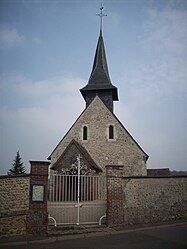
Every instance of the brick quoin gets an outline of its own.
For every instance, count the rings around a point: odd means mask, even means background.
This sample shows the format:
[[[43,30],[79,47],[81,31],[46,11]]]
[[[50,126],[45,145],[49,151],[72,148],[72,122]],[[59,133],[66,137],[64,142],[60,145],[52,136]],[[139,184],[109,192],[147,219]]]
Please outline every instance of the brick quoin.
[[[107,187],[107,225],[110,227],[118,226],[122,226],[124,223],[124,212],[123,205],[124,201],[123,188],[123,166],[109,165],[110,166],[106,166]]]

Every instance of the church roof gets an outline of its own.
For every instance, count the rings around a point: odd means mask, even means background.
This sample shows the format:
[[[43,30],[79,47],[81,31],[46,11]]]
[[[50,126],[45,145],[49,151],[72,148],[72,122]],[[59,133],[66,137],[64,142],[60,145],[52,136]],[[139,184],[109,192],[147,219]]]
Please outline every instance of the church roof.
[[[97,45],[94,61],[92,71],[87,85],[81,89],[80,88],[81,93],[85,99],[87,91],[106,90],[112,90],[113,100],[118,100],[118,96],[117,89],[116,87],[112,85],[109,74],[108,69],[105,51],[104,43],[102,35],[102,31],[100,31],[100,33]]]

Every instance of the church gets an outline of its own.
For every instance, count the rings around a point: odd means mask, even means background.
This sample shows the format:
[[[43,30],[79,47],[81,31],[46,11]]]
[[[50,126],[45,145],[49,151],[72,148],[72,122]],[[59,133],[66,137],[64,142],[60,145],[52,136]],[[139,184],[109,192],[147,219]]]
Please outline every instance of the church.
[[[2,190],[2,209],[1,214],[2,232],[7,236],[29,234],[46,234],[54,226],[63,226],[62,231],[74,231],[74,225],[84,225],[79,229],[91,229],[95,226],[122,227],[135,224],[152,224],[181,220],[187,221],[187,176],[171,176],[166,169],[157,170],[155,176],[155,170],[147,171],[146,163],[149,157],[146,153],[127,130],[114,113],[114,102],[119,100],[117,87],[112,84],[109,73],[101,25],[91,74],[87,84],[79,90],[85,102],[85,108],[67,132],[54,149],[49,157],[50,161],[30,161],[32,173],[20,176],[4,176],[0,178]],[[15,203],[15,196],[19,191],[20,194]],[[102,22],[102,6],[100,16]],[[50,177],[48,168],[50,164]]]
[[[114,101],[118,101],[118,88],[112,84],[108,69],[104,43],[101,28],[96,49],[92,70],[87,85],[80,89],[80,91],[85,101],[85,108],[83,111],[61,140],[48,158],[51,162],[51,174],[55,173],[64,174],[76,174],[77,170],[76,165],[76,158],[79,153],[81,156],[81,174],[105,174],[105,165],[123,165],[124,169],[123,176],[143,176],[147,175],[146,163],[148,158],[148,156],[116,116],[113,111]]]
[[[118,101],[118,90],[116,86],[112,84],[109,73],[101,25],[91,73],[87,84],[79,90],[85,102],[85,108],[80,115],[61,140],[48,158],[51,162],[50,173],[50,189],[48,206],[49,218],[50,222],[54,221],[56,225],[83,224],[107,224],[107,226],[120,226],[132,224],[156,223],[186,217],[186,196],[187,182],[185,177],[171,177],[167,170],[163,175],[163,169],[147,171],[146,163],[149,157],[146,153],[116,116],[114,113],[114,101]],[[99,15],[101,19],[101,24],[103,15],[101,7],[101,12]]]
[[[148,156],[127,130],[114,113],[114,102],[119,100],[117,87],[112,84],[109,73],[102,31],[102,26],[101,26],[93,63],[91,74],[87,83],[80,91],[85,102],[85,108],[77,119],[54,149],[48,159],[51,161],[50,171],[50,175],[48,211],[50,215],[50,220],[54,220],[56,225],[73,224],[97,224],[105,221],[104,219],[110,220],[110,215],[106,213],[110,210],[108,202],[109,201],[108,194],[107,183],[109,168],[112,167],[112,174],[118,173],[118,169],[122,169],[120,174],[124,177],[143,177],[147,176],[147,171],[146,164]],[[121,196],[118,201],[120,208],[123,206],[123,196]],[[118,220],[123,223],[123,219],[120,215],[118,218],[114,218],[115,222]],[[100,9],[101,24],[103,15],[101,7]]]

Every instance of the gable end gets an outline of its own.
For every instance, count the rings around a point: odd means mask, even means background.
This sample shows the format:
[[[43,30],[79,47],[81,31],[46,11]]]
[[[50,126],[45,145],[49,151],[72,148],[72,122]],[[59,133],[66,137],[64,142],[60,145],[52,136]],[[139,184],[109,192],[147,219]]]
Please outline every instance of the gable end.
[[[80,154],[82,159],[82,162],[89,168],[96,171],[97,173],[102,172],[102,170],[95,162],[90,155],[86,149],[79,144],[76,140],[72,139],[72,140],[68,146],[66,148],[62,154],[56,162],[52,165],[51,169],[54,170],[60,170],[63,168],[67,168],[71,166],[76,161],[76,157]]]

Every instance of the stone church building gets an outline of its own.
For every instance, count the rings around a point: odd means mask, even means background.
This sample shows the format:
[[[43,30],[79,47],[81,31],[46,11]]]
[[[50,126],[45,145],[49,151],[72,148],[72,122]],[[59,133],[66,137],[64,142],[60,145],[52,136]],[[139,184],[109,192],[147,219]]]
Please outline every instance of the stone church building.
[[[86,107],[69,130],[67,132],[51,154],[48,159],[51,160],[51,174],[55,173],[76,172],[75,162],[77,154],[81,154],[81,168],[82,172],[102,173],[105,174],[105,165],[123,165],[123,176],[146,176],[147,174],[146,163],[148,156],[115,115],[113,111],[114,101],[118,101],[118,88],[111,83],[108,69],[102,32],[100,31],[92,69],[90,77],[86,86],[79,90],[80,91],[85,101]]]
[[[118,88],[111,83],[108,69],[103,38],[101,29],[99,36],[92,70],[87,85],[80,90],[85,101],[86,107],[52,152],[47,161],[30,161],[31,167],[30,174],[14,176],[0,176],[0,238],[16,235],[37,235],[41,233],[46,234],[50,226],[93,224],[100,225],[104,223],[109,227],[113,227],[136,224],[155,223],[175,220],[187,219],[187,176],[170,176],[167,170],[157,170],[156,175],[154,169],[147,173],[146,163],[148,156],[115,115],[113,111],[114,101],[118,101]],[[48,171],[50,164],[50,177]],[[102,19],[102,7],[100,16]]]
[[[168,172],[163,173],[163,169],[157,170],[148,171],[146,165],[149,156],[146,153],[127,130],[114,113],[114,101],[118,101],[118,88],[112,84],[109,73],[102,32],[101,28],[98,40],[91,74],[87,84],[80,91],[85,102],[85,108],[83,111],[58,144],[49,157],[51,163],[50,170],[50,188],[48,207],[48,211],[50,215],[50,219],[58,224],[97,224],[105,223],[109,226],[119,226],[134,224],[152,223],[182,218],[186,217],[187,211],[187,182],[185,177],[171,177]],[[102,7],[100,17],[102,18]]]

